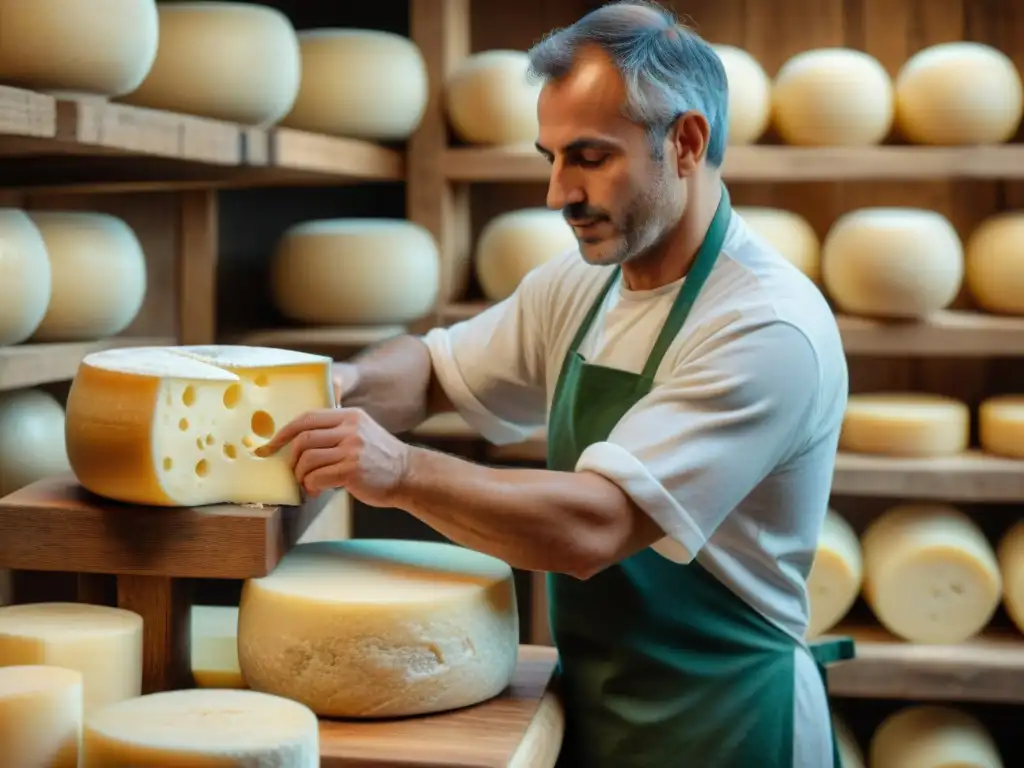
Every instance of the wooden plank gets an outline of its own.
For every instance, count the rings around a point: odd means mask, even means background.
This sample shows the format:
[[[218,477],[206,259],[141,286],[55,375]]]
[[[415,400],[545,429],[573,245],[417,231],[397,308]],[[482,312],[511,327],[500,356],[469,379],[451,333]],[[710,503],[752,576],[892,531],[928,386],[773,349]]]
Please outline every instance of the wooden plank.
[[[285,128],[273,128],[268,131],[264,177],[279,178],[281,182],[292,181],[307,173],[322,176],[334,183],[365,181],[402,181],[405,176],[404,160],[400,152],[365,141],[317,134]],[[261,166],[254,154],[246,160],[254,166]]]
[[[378,326],[374,327],[321,327],[272,329],[248,332],[237,337],[236,343],[253,346],[275,347],[301,350],[331,348],[363,348],[401,335],[407,331],[404,326]]]
[[[99,341],[16,345],[0,348],[0,391],[15,389],[68,380],[73,378],[81,361],[85,356],[94,352],[120,347],[173,345],[176,341],[170,337],[142,337],[120,336]]]
[[[210,344],[216,342],[217,267],[219,254],[218,197],[214,190],[196,190],[180,193],[180,200],[177,268],[179,275],[177,290],[179,343],[183,345]]]
[[[117,579],[117,607],[135,612],[143,617],[143,643],[142,694],[189,688],[192,682],[190,645],[191,599],[191,583],[186,580],[153,576],[119,575]]]
[[[52,97],[26,90],[0,85],[0,148],[13,137],[53,138],[57,132],[57,111],[56,100]]]

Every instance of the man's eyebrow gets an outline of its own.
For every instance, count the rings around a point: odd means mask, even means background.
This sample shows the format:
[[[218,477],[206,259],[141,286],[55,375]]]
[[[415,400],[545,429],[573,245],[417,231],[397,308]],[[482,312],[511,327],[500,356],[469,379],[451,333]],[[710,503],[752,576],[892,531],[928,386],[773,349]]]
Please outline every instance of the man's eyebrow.
[[[596,138],[581,138],[573,141],[562,147],[562,152],[567,153],[576,152],[588,149],[614,150],[619,149],[618,145],[610,141]],[[538,152],[547,157],[551,157],[553,153],[538,142],[534,144]]]

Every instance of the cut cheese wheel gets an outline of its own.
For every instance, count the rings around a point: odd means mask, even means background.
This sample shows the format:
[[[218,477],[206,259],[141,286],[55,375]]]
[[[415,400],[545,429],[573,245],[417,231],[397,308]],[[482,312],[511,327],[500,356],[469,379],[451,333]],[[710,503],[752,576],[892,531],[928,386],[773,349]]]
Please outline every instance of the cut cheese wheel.
[[[711,46],[723,64],[728,84],[728,101],[729,118],[728,129],[729,143],[735,145],[745,145],[754,143],[765,133],[771,120],[772,84],[763,67],[749,52],[734,46],[718,44]]]
[[[0,607],[0,666],[35,665],[49,665],[69,668],[82,673],[84,688],[84,705],[86,713],[141,694],[143,618],[134,612],[116,608],[79,603],[33,603]]]
[[[281,768],[316,768],[320,765],[318,720],[309,709],[296,702],[251,691],[194,689],[156,693],[120,703],[88,716],[84,728],[82,768]]]
[[[1007,613],[1015,625],[1024,633],[1024,519],[1015,524],[1004,534],[999,543],[997,554],[1003,581],[1004,594],[1003,601]]]
[[[485,297],[493,301],[500,301],[510,296],[528,273],[553,258],[577,249],[577,238],[561,212],[540,208],[529,208],[504,213],[490,220],[481,232],[476,248],[475,265],[480,286]]]
[[[238,608],[229,606],[196,606],[191,609],[191,669],[196,687],[203,688],[241,689],[247,687],[239,667],[237,647]]]
[[[248,125],[266,125],[276,123],[290,111],[298,94],[301,76],[301,59],[296,31],[286,15],[268,6],[250,3],[210,1],[159,3],[159,50],[153,66],[140,86],[120,100],[128,104],[236,122]]]
[[[52,295],[45,316],[32,337],[35,342],[88,340],[116,335],[129,326],[140,310],[146,293],[147,281],[146,259],[139,240],[132,228],[120,218],[100,213],[54,211],[50,212],[32,212],[31,216],[40,231],[48,251],[52,274]]]
[[[899,505],[888,510],[871,523],[862,539],[864,566],[864,596],[876,617],[890,632],[911,642],[955,645],[974,636],[984,629],[998,607],[1002,596],[1002,581],[995,553],[979,527],[964,513],[949,505]]]
[[[322,717],[393,717],[431,713],[473,705],[497,695],[509,684],[516,665],[519,633],[515,589],[511,568],[495,558],[453,545],[409,540],[352,540],[298,545],[269,576],[244,583],[239,620],[239,661],[249,687],[304,702]]]
[[[965,250],[965,280],[968,290],[979,307],[988,312],[1024,317],[1024,251],[1019,247],[1024,237],[1024,214],[1017,212],[1007,212],[990,217],[981,223],[968,238]]]
[[[979,720],[966,712],[955,708],[942,706],[911,706],[899,710],[883,721],[874,734],[870,746],[869,765],[873,768],[1005,768],[998,747],[989,732]]]
[[[775,208],[750,206],[752,207],[737,206],[733,211],[741,216],[751,229],[784,257],[811,279],[817,281],[820,277],[820,244],[818,236],[809,222],[802,216],[794,212]]]
[[[279,241],[271,266],[271,287],[276,306],[286,317],[299,322],[328,325],[402,324],[421,319],[433,308],[440,286],[440,258],[434,238],[426,229],[409,221],[381,218],[377,219],[345,219],[310,221],[290,227]]]
[[[828,293],[842,311],[857,315],[897,318],[921,318],[946,307],[955,299],[961,287],[964,271],[963,247],[957,232],[948,219],[934,211],[908,208],[865,208],[844,215],[835,222],[825,238],[822,248],[822,277]]]
[[[0,765],[4,768],[78,768],[83,714],[83,678],[79,672],[61,667],[40,665],[0,667]]]
[[[417,128],[425,111],[428,95],[428,80],[425,62],[419,49],[409,38],[386,31],[330,28],[305,31],[299,34],[302,68],[301,85],[292,109],[282,121],[282,125],[308,131],[370,140],[391,141],[407,139]]]
[[[155,0],[59,0],[0,0],[0,83],[59,95],[115,97],[132,91],[142,82],[156,58],[158,43],[158,14]]]
[[[300,490],[289,463],[287,450],[263,459],[253,452],[271,438],[279,428],[306,411],[334,407],[330,358],[285,350],[231,346],[216,347],[130,348],[103,351],[86,357],[78,369],[67,400],[66,441],[71,466],[81,485],[94,493],[123,502],[164,506],[196,506],[217,503],[297,504],[301,502]]]
[[[807,582],[810,612],[810,618],[807,637],[815,637],[831,629],[846,616],[860,592],[862,580],[862,560],[859,539],[846,520],[830,508],[825,518],[815,557]]]
[[[833,714],[832,718],[834,733],[840,756],[842,768],[866,768],[863,752],[853,733],[845,721],[837,715]]]
[[[14,209],[0,209],[0,301],[0,346],[21,343],[30,338],[44,318],[50,301],[52,281],[50,262],[45,243],[36,225],[25,212]]]
[[[1016,459],[1024,459],[1024,395],[1005,395],[990,398],[982,402],[979,408],[979,443],[985,452],[1002,457]]]
[[[457,137],[467,144],[490,145],[506,145],[535,142],[539,131],[537,107],[541,84],[528,81],[529,58],[525,52],[510,50],[490,50],[470,55],[461,61],[447,80],[445,97],[447,117]]]
[[[1010,140],[1016,132],[1024,112],[1024,91],[1019,73],[1012,59],[994,47],[977,42],[957,41],[930,46],[920,51],[906,61],[896,77],[895,86],[897,110],[896,121],[901,133],[911,142],[935,145],[972,145],[1001,143]]]
[[[65,446],[65,413],[59,402],[46,391],[35,389],[0,392],[0,498],[44,478],[69,472],[70,466]]]
[[[912,458],[928,458],[960,454],[968,449],[970,436],[970,410],[966,404],[952,398],[937,395],[897,393],[869,393],[849,396],[839,443],[840,450],[860,453]]]
[[[862,146],[878,144],[888,135],[894,121],[895,103],[892,79],[877,59],[861,51],[845,48],[825,48],[801,52],[785,62],[776,75],[773,86],[773,123],[781,138],[788,144],[810,146]]]

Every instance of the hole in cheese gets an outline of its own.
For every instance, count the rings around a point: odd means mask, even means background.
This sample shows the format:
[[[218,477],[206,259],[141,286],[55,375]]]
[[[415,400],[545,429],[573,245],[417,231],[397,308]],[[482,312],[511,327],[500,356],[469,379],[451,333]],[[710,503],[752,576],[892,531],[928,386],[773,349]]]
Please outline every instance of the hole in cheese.
[[[215,437],[211,434],[207,434],[205,439],[205,443],[208,447],[214,445],[216,441]]]
[[[237,384],[233,384],[226,388],[223,397],[223,403],[226,408],[231,409],[236,408],[242,398],[243,391],[241,385]]]
[[[209,473],[209,463],[205,458],[196,463],[195,470],[195,474],[199,477],[206,477]]]
[[[178,423],[178,426],[181,431],[186,431],[189,427],[189,421],[185,418],[181,418]]]
[[[273,417],[265,411],[260,410],[252,414],[251,421],[251,429],[257,436],[269,439],[275,434],[275,423]]]
[[[170,471],[173,467],[173,460],[169,457],[165,457],[162,463],[165,471]]]
[[[197,436],[196,441],[196,445],[199,450],[203,450],[205,448],[205,444],[202,438]]]
[[[262,388],[268,386],[268,377],[262,374],[256,376],[253,381],[256,386]]]
[[[237,449],[233,444],[227,443],[223,447],[223,452],[226,457],[230,459],[234,459],[237,458]]]
[[[194,404],[196,399],[195,388],[191,386],[186,386],[182,394],[182,402],[186,407],[190,407]]]
[[[250,435],[246,435],[240,440],[245,448],[251,449],[255,447],[256,443],[254,437]]]

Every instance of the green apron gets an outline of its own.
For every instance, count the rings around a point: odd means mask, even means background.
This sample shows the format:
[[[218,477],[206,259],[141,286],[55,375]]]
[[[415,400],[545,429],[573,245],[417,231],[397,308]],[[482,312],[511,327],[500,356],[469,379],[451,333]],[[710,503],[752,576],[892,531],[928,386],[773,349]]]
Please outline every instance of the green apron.
[[[793,764],[795,652],[799,644],[739,598],[695,561],[680,566],[648,548],[584,581],[554,572],[547,577],[552,634],[559,653],[559,683],[567,714],[567,727],[559,767],[576,768],[797,768]],[[619,277],[616,269],[581,325],[567,353],[554,394],[548,426],[548,468],[557,471],[574,471],[579,456],[589,445],[605,440],[624,414],[653,389],[661,360],[682,327],[720,252],[732,214],[727,190],[724,195],[703,243],[640,375],[587,363],[577,351],[606,296]],[[823,662],[852,657],[852,641],[844,640],[819,645],[814,656],[824,676]],[[835,748],[834,766],[842,768]]]

